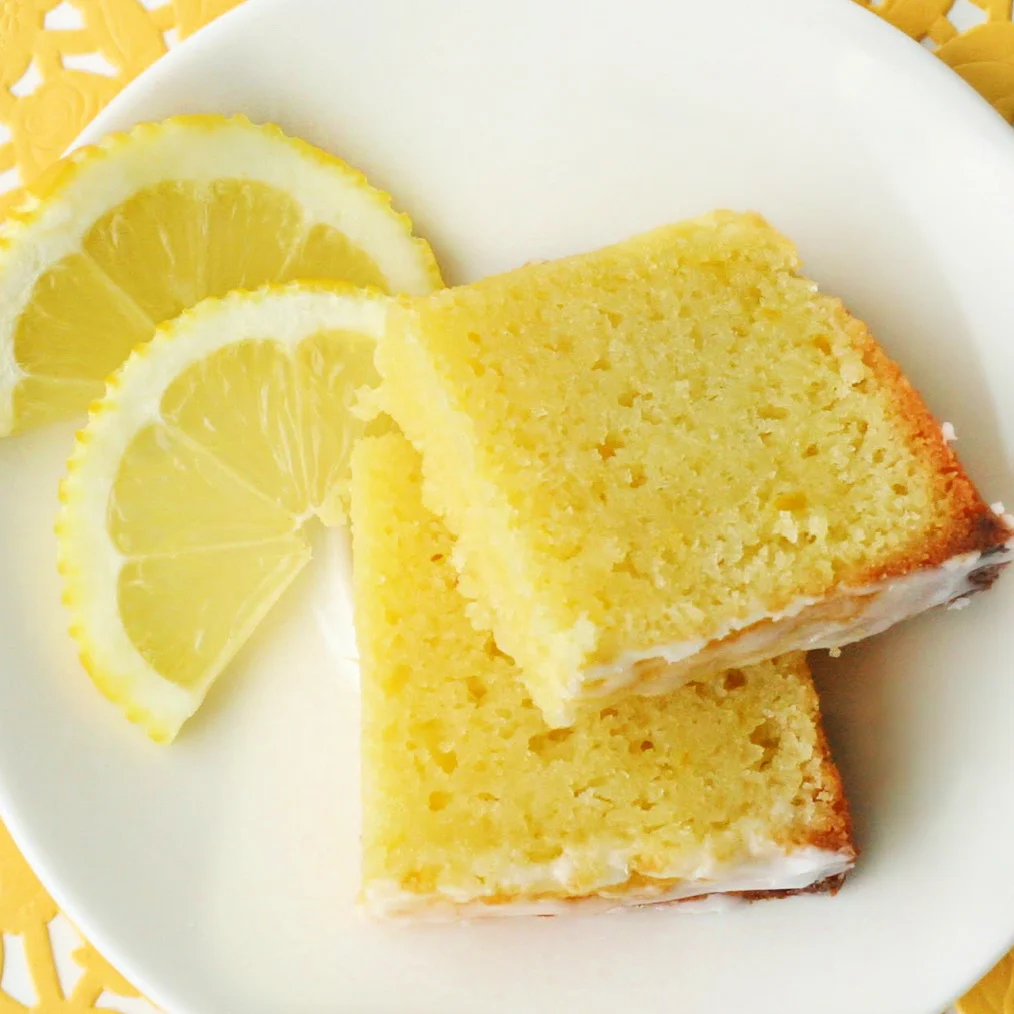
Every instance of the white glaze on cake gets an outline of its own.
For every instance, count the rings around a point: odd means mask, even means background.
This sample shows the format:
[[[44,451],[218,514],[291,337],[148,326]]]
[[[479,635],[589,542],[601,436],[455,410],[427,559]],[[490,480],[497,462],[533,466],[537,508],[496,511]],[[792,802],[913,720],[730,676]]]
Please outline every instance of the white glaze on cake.
[[[1007,565],[1014,555],[1014,538],[990,553],[971,552],[952,557],[937,567],[919,570],[901,577],[852,588],[841,588],[833,598],[799,598],[779,613],[759,611],[722,627],[713,638],[681,641],[623,653],[610,662],[585,669],[579,686],[572,688],[580,699],[607,697],[623,689],[643,694],[660,694],[691,680],[729,668],[751,665],[792,650],[834,649],[881,632],[903,620],[934,607],[960,601],[982,587],[975,576],[989,568]],[[995,504],[993,510],[1014,532],[1014,518],[1004,513],[1002,504]],[[641,670],[630,680],[630,670]]]
[[[738,892],[803,891],[846,872],[855,864],[853,854],[805,846],[788,852],[772,844],[735,862],[719,862],[705,852],[658,874],[658,887],[639,879],[636,887],[628,888],[629,866],[616,855],[612,874],[595,892],[576,895],[568,876],[572,861],[565,855],[550,864],[519,867],[486,894],[439,886],[433,894],[410,893],[394,882],[376,881],[366,885],[360,901],[366,914],[379,919],[433,922],[499,916],[590,914],[694,899],[692,903],[678,908],[686,912],[714,911],[714,907],[696,902],[714,896],[730,904],[740,901]]]

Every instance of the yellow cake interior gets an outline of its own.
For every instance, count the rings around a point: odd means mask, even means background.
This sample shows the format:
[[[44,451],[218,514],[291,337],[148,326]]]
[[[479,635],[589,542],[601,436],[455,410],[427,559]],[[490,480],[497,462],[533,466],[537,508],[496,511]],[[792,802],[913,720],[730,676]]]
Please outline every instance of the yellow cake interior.
[[[795,247],[756,215],[717,213],[658,230],[592,254],[543,263],[406,303],[393,317],[378,353],[384,404],[423,456],[427,499],[457,538],[456,561],[474,621],[520,664],[534,698],[555,722],[570,721],[569,701],[601,690],[595,671],[626,667],[609,691],[658,675],[635,669],[662,645],[674,659],[742,627],[825,600],[838,588],[859,588],[1009,539],[966,478],[918,396],[872,339],[865,325],[799,273]],[[763,658],[783,650],[776,637],[759,650]],[[789,647],[818,641],[805,630]],[[864,608],[860,599],[843,606],[845,614]]]
[[[853,859],[846,805],[820,726],[818,703],[801,653],[716,677],[662,697],[632,697],[606,708],[585,705],[571,729],[549,729],[526,692],[515,665],[467,621],[450,556],[453,546],[446,527],[422,505],[419,457],[400,433],[363,439],[353,457],[352,504],[356,623],[362,669],[363,898],[376,915],[506,911],[554,911],[553,904],[596,898],[619,904],[666,900],[717,891],[801,889],[843,872]]]

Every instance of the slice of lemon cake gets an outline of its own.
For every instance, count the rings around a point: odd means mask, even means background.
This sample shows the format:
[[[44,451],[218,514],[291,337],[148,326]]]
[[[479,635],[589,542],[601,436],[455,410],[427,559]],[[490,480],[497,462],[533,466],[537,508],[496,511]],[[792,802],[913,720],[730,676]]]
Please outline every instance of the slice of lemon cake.
[[[402,304],[380,344],[381,401],[423,456],[427,499],[458,539],[454,559],[475,625],[493,630],[498,646],[518,662],[534,699],[554,724],[569,724],[575,700],[627,692],[660,693],[701,674],[753,663],[799,648],[835,647],[880,631],[905,617],[988,585],[1011,550],[1012,527],[981,500],[919,396],[859,320],[801,275],[794,246],[757,215],[721,212],[654,231],[595,253],[544,263]]]
[[[719,892],[758,896],[837,887],[854,860],[846,801],[820,725],[818,702],[801,652],[743,670],[733,670],[664,696],[629,698],[610,707],[586,703],[572,729],[551,730],[530,700],[512,662],[468,622],[451,563],[452,540],[444,525],[422,505],[419,457],[399,432],[363,440],[354,453],[352,503],[356,620],[362,670],[363,794],[363,902],[380,917],[555,913],[580,903],[605,908],[680,900]]]

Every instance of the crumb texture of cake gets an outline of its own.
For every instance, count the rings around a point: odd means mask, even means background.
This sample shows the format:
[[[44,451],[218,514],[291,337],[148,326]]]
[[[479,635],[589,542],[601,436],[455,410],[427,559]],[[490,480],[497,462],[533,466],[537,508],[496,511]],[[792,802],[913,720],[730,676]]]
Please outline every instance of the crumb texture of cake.
[[[1012,531],[983,503],[918,394],[857,318],[800,274],[795,247],[757,215],[717,212],[587,254],[540,264],[401,304],[378,347],[382,403],[424,457],[426,503],[443,517],[457,541],[454,559],[475,625],[494,632],[498,646],[518,662],[535,701],[556,725],[572,721],[576,699],[658,692],[723,667],[757,662],[795,648],[833,647],[877,632],[913,613],[984,587],[1007,557]]]
[[[847,804],[820,725],[817,699],[802,653],[714,677],[658,697],[632,696],[607,708],[586,702],[570,729],[550,729],[526,692],[514,664],[466,619],[446,527],[422,505],[419,457],[399,432],[362,440],[354,453],[352,506],[355,607],[362,676],[363,887],[364,907],[378,917],[446,918],[459,916],[562,912],[574,906],[609,908],[693,898],[714,893],[793,892],[836,887],[854,859]]]

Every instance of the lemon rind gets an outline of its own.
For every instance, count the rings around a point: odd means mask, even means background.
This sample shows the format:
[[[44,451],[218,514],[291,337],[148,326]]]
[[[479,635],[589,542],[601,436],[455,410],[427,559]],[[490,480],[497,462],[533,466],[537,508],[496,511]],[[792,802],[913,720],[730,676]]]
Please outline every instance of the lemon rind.
[[[218,349],[242,340],[271,338],[291,347],[324,329],[349,330],[377,338],[383,329],[390,299],[382,294],[334,282],[284,284],[207,299],[157,329],[152,341],[137,348],[108,382],[106,395],[91,406],[87,425],[78,433],[60,489],[60,511],[57,519],[58,565],[63,584],[63,600],[70,614],[70,630],[84,667],[99,690],[156,741],[170,742],[201,702],[228,659],[210,668],[201,684],[187,689],[162,678],[133,645],[120,619],[117,598],[117,578],[124,561],[107,530],[107,507],[121,458],[138,429],[157,419],[162,394],[184,367]],[[273,604],[267,602],[254,622]]]
[[[13,393],[24,373],[15,358],[13,341],[17,322],[41,274],[64,257],[80,251],[84,235],[97,219],[141,190],[165,181],[182,180],[204,185],[222,177],[247,178],[292,193],[306,211],[308,228],[322,223],[334,227],[371,257],[393,294],[424,295],[443,285],[435,257],[426,241],[414,235],[410,217],[393,209],[391,195],[372,186],[364,175],[336,157],[269,124],[255,124],[246,117],[206,114],[171,117],[158,123],[143,123],[126,132],[111,134],[98,143],[73,151],[29,187],[0,228],[0,437],[14,430]]]

